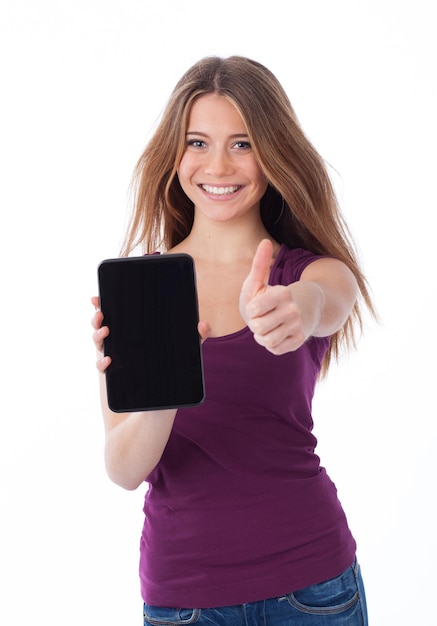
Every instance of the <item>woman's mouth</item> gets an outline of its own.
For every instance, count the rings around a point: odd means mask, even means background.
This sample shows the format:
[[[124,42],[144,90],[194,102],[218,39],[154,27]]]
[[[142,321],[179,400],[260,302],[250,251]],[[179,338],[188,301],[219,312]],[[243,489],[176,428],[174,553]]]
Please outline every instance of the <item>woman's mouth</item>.
[[[234,193],[240,189],[242,185],[224,186],[213,186],[202,184],[201,187],[204,191],[211,195],[215,195],[219,196],[230,195]]]

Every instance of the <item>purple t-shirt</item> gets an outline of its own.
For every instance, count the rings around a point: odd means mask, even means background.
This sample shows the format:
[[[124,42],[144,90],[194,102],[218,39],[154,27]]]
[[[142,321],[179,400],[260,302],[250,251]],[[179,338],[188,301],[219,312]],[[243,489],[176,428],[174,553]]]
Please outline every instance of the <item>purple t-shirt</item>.
[[[143,600],[150,605],[191,608],[200,608],[241,604],[282,595],[339,575],[353,562],[356,546],[337,496],[336,490],[315,453],[316,439],[312,433],[311,404],[318,373],[329,342],[329,338],[311,338],[297,351],[276,357],[256,343],[249,328],[226,336],[206,339],[203,346],[206,399],[201,406],[179,410],[161,461],[148,478],[149,487],[145,500],[145,520],[141,542],[140,576]],[[269,284],[289,284],[298,280],[304,268],[319,257],[302,249],[289,250],[282,245],[271,272]]]

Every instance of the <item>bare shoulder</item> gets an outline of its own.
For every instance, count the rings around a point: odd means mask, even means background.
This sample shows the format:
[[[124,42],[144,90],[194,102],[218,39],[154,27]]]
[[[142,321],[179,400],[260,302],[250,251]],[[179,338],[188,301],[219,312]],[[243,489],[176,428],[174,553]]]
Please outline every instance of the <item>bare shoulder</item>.
[[[320,280],[330,280],[351,283],[357,283],[354,274],[346,264],[338,259],[325,257],[327,258],[320,258],[313,261],[304,269],[301,276],[301,280],[319,281]]]

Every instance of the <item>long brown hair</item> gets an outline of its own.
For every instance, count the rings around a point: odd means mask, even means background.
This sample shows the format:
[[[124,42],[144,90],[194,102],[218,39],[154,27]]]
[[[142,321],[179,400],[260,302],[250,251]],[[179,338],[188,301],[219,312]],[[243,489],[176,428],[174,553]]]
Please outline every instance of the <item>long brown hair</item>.
[[[179,81],[170,97],[155,133],[138,161],[134,176],[134,209],[129,223],[121,253],[127,256],[139,245],[146,254],[159,249],[170,249],[183,240],[190,232],[194,218],[194,206],[179,185],[177,169],[185,148],[185,138],[190,110],[194,99],[208,93],[218,93],[229,99],[239,111],[246,126],[253,150],[269,182],[268,188],[261,202],[261,216],[266,228],[275,240],[292,248],[301,247],[318,254],[332,256],[344,262],[355,275],[361,295],[344,327],[331,337],[330,347],[325,357],[323,371],[326,372],[332,355],[338,356],[341,345],[348,347],[355,344],[355,326],[362,327],[362,301],[375,314],[366,280],[360,268],[353,242],[339,209],[335,193],[325,163],[303,132],[286,93],[272,72],[258,62],[238,56],[228,58],[208,57],[201,60],[189,69]]]

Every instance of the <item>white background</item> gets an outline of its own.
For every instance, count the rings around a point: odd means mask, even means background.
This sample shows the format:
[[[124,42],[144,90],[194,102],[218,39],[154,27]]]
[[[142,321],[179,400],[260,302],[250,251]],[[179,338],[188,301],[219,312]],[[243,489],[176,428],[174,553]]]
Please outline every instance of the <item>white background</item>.
[[[223,0],[209,4],[203,0],[0,0],[1,113],[0,118],[1,389],[0,456],[0,624],[11,626],[34,622],[48,625],[141,624],[141,604],[137,574],[143,491],[125,492],[106,479],[102,457],[103,439],[90,322],[93,310],[88,299],[96,292],[96,268],[101,259],[117,255],[127,215],[131,172],[176,81],[191,64],[207,54],[251,56],[268,66],[284,85],[307,134],[332,167],[343,210],[354,234],[382,321],[379,327],[369,319],[358,351],[342,361],[320,387],[314,408],[321,457],[336,484],[357,541],[367,589],[371,626],[437,625],[434,601],[437,517],[434,456],[436,448],[435,364],[437,307],[434,251],[436,199],[436,42],[432,0],[262,0]]]

